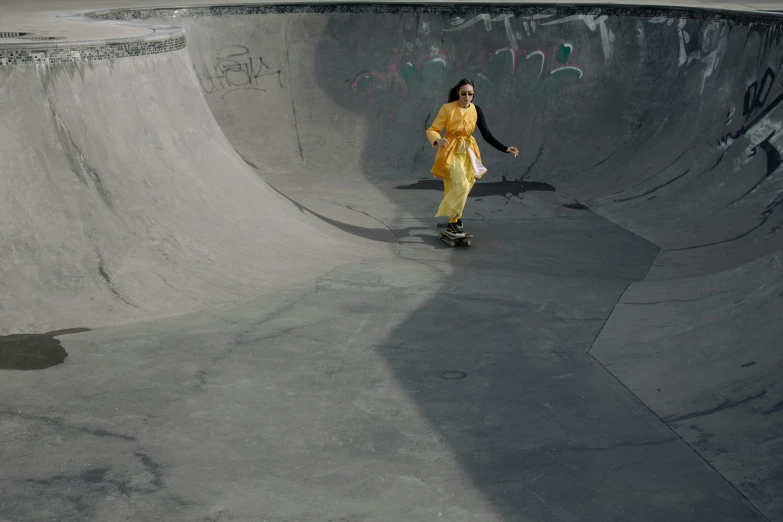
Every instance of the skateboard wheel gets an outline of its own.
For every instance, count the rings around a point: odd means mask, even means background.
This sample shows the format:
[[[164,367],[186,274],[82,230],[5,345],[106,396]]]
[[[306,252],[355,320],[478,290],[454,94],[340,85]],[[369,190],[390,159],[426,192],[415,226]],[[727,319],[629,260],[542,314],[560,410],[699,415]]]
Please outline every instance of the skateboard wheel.
[[[451,239],[450,244],[453,248],[454,247],[456,246],[456,242],[452,240]]]
[[[468,240],[467,239],[466,244],[469,248],[471,246],[471,242],[472,241]]]
[[[443,239],[444,235],[443,233],[439,233],[439,239]]]

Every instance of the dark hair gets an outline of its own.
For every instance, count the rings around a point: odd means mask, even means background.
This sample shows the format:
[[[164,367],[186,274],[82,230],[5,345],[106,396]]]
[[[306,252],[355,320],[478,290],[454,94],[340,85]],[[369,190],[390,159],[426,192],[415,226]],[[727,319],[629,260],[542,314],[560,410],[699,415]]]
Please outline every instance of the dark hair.
[[[466,78],[459,81],[456,86],[455,86],[449,91],[448,102],[449,103],[459,100],[459,90],[462,86],[467,85],[471,85],[475,90],[475,86],[472,80]]]

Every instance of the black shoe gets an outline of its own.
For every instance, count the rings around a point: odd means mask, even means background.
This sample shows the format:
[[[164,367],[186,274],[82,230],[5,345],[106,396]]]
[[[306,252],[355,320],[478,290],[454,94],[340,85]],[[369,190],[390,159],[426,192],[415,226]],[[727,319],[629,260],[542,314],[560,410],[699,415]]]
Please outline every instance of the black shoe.
[[[465,233],[463,227],[463,223],[461,219],[458,219],[456,223],[455,224],[455,229],[459,231],[459,233]]]
[[[457,223],[452,223],[450,222],[447,227],[446,231],[451,234],[460,237],[464,237],[464,232],[462,232],[459,228]]]

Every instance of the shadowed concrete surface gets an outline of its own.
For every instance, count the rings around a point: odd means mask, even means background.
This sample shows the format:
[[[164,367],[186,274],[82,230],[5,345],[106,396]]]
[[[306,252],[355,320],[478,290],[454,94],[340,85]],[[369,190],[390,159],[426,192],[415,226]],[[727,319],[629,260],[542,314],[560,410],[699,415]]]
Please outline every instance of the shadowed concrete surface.
[[[462,5],[452,6],[326,6],[165,9],[100,15],[102,19],[184,28],[189,46],[181,51],[76,64],[5,66],[0,69],[2,221],[0,356],[0,520],[530,521],[613,520],[646,521],[783,520],[782,272],[783,182],[779,139],[783,51],[776,17],[660,9]],[[466,208],[465,225],[476,237],[471,249],[451,249],[437,239],[439,186],[429,174],[434,152],[423,135],[451,85],[466,75],[476,81],[477,99],[496,138],[522,151],[516,160],[478,140],[489,172],[476,186]]]

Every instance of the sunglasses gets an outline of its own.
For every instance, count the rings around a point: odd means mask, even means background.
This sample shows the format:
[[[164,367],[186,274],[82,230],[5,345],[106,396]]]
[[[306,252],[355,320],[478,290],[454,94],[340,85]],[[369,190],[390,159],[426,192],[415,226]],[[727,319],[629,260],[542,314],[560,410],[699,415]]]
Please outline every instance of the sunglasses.
[[[472,92],[460,92],[459,95],[462,96],[474,96],[474,93]]]

